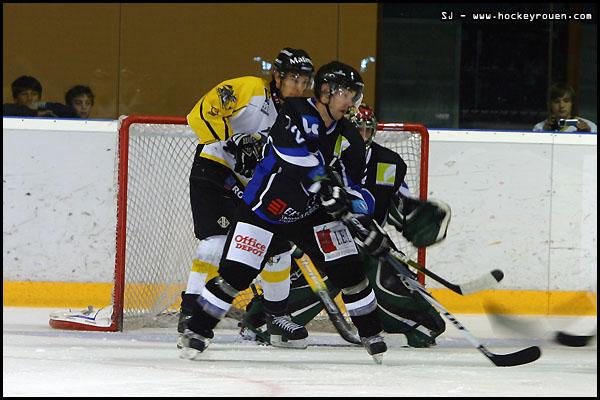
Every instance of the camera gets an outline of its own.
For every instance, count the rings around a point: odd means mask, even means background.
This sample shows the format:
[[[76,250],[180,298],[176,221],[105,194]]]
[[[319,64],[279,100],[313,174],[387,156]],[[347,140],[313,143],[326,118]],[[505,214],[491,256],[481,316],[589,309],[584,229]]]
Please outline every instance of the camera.
[[[578,121],[577,119],[559,119],[558,122],[558,127],[561,128],[565,127],[566,126],[570,126],[577,127]]]

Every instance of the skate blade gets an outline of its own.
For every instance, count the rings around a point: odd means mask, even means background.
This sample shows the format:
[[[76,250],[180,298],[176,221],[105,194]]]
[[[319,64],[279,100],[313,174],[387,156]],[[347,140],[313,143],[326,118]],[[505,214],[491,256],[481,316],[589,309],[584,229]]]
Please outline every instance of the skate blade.
[[[275,335],[270,335],[270,341],[271,345],[275,347],[286,348],[301,349],[305,349],[308,347],[307,342],[305,339],[283,341],[281,336]]]
[[[199,355],[201,352],[195,349],[191,348],[182,347],[181,349],[179,358],[183,359],[192,360],[196,360]],[[179,347],[179,342],[178,345]]]
[[[180,334],[180,338],[179,336],[177,343],[177,348],[181,350],[182,349],[184,348],[182,341],[182,337]]]
[[[378,354],[372,355],[372,357],[376,364],[381,365],[383,361],[383,353]]]

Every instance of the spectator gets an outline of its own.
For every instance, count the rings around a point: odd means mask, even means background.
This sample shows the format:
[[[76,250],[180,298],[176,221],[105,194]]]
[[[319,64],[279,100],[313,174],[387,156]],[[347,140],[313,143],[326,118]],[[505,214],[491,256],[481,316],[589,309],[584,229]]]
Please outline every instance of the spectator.
[[[572,132],[578,131],[581,132],[597,132],[597,125],[591,121],[581,117],[577,116],[576,99],[574,90],[570,85],[561,83],[551,85],[548,94],[548,107],[549,115],[547,119],[534,125],[533,131],[549,131]]]
[[[21,76],[12,82],[11,86],[14,103],[9,103],[3,104],[3,116],[43,117],[78,117],[72,108],[59,103],[41,102],[42,92],[42,85],[36,78],[29,76]]]
[[[66,92],[65,97],[65,104],[75,110],[80,118],[89,118],[94,104],[94,95],[90,87],[81,85],[76,85],[71,88]]]

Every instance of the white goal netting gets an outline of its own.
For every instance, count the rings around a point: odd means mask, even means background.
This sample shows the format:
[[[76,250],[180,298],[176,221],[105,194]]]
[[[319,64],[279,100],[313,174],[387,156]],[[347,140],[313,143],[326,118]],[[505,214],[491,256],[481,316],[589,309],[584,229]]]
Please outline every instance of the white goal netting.
[[[185,288],[197,242],[195,237],[189,195],[189,175],[198,139],[182,117],[138,117],[132,116],[121,121],[117,167],[117,232],[112,324],[109,330],[133,329],[142,327],[171,325],[176,322],[181,292]],[[427,153],[428,139],[427,130],[421,125],[379,124],[375,141],[399,153],[408,165],[406,181],[414,196],[425,197],[427,180]],[[424,249],[418,251],[404,240],[394,229],[389,229],[391,236],[406,254],[424,264]],[[233,309],[243,312],[253,293],[248,288],[235,299]]]

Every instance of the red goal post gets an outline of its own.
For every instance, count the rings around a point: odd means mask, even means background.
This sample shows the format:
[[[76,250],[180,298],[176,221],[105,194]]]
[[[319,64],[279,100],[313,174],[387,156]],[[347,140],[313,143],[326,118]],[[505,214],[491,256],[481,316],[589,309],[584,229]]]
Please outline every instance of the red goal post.
[[[60,329],[118,331],[148,326],[163,326],[174,323],[179,305],[180,293],[185,287],[197,241],[194,236],[191,208],[189,204],[189,172],[198,140],[184,117],[140,116],[133,115],[122,119],[120,123],[116,169],[117,207],[116,245],[113,299],[108,322],[100,324],[83,323],[63,318],[51,318],[50,326]],[[375,141],[399,153],[407,164],[407,182],[413,196],[427,199],[429,138],[428,130],[421,124],[378,123]],[[425,266],[425,248],[415,249],[393,229],[388,229],[390,235],[405,253]],[[233,305],[243,310],[251,295],[249,290],[240,294]],[[419,274],[419,281],[424,282],[424,275]]]
[[[413,196],[423,200],[428,199],[428,175],[429,153],[429,133],[426,127],[420,124],[410,123],[378,123],[375,137],[375,141],[399,153],[407,165],[407,171],[405,179]],[[401,249],[410,257],[416,257],[418,263],[423,266],[426,266],[426,248],[416,248],[409,243],[394,229],[387,229],[387,231],[396,243],[401,243]],[[424,283],[425,275],[419,272],[417,277],[421,283]]]

